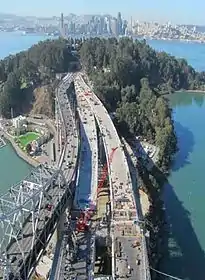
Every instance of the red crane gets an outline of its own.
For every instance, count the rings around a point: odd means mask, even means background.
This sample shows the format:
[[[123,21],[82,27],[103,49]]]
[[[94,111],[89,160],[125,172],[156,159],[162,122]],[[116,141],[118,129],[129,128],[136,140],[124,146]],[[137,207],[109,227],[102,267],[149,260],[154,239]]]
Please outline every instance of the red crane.
[[[80,217],[77,222],[76,227],[77,231],[80,232],[87,230],[89,226],[89,222],[88,222],[92,213],[92,212],[95,208],[94,204],[91,204],[89,208],[82,212],[81,213]],[[102,175],[99,181],[99,184],[97,188],[97,194],[99,194],[99,192],[103,186],[105,181],[107,177],[109,168],[112,162],[115,151],[119,148],[117,146],[116,148],[112,148],[112,150],[110,154],[107,162],[103,168],[102,171]]]
[[[117,146],[116,148],[112,148],[112,150],[108,159],[108,161],[103,168],[102,173],[102,174],[99,184],[97,188],[97,194],[98,194],[101,188],[102,188],[107,177],[109,168],[112,162],[115,151],[119,148]]]

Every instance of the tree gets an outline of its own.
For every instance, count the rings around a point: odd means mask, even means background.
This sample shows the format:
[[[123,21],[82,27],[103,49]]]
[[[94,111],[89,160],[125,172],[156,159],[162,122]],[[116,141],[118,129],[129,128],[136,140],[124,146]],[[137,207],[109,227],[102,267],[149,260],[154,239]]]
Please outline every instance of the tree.
[[[20,113],[25,105],[30,105],[33,100],[32,91],[38,86],[52,83],[56,78],[56,73],[63,73],[68,71],[73,62],[78,61],[76,57],[72,55],[71,49],[68,41],[63,39],[56,40],[49,40],[36,44],[26,51],[21,52],[15,55],[11,55],[0,61],[0,111],[5,116],[9,118],[11,106],[16,113]]]
[[[109,112],[116,112],[116,122],[121,132],[126,135],[140,135],[152,142],[157,144],[161,150],[160,161],[161,166],[168,166],[171,156],[176,151],[176,139],[171,118],[171,111],[168,106],[167,102],[161,95],[168,92],[182,88],[188,88],[191,83],[192,87],[205,85],[205,75],[196,73],[187,63],[185,60],[179,60],[163,52],[159,53],[155,51],[143,41],[134,40],[127,38],[123,38],[118,41],[111,38],[107,40],[96,38],[92,38],[85,41],[82,45],[80,52],[80,56],[81,62],[94,84],[94,90],[106,107]]]

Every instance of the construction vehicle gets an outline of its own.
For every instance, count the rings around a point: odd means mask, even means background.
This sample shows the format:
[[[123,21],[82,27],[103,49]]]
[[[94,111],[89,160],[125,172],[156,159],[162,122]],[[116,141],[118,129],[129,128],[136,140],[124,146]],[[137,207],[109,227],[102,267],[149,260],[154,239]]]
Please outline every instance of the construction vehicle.
[[[77,222],[76,226],[76,230],[79,232],[84,232],[89,230],[89,223],[90,215],[87,214],[85,210],[84,212],[81,212],[80,217]]]
[[[85,231],[89,229],[89,221],[96,207],[95,203],[91,201],[89,207],[85,210],[81,212],[80,217],[77,222],[76,226],[76,230],[79,232],[81,232]],[[102,175],[100,181],[99,179],[99,184],[96,191],[98,193],[96,194],[95,192],[94,198],[97,197],[102,187],[103,187],[108,174],[109,168],[112,162],[114,154],[118,147],[114,148],[113,147],[109,157],[108,162],[107,162],[102,170]]]
[[[48,203],[49,204],[46,204],[45,208],[49,211],[51,211],[53,209],[53,205]]]
[[[88,96],[93,95],[89,92],[85,92],[84,95],[86,96]]]

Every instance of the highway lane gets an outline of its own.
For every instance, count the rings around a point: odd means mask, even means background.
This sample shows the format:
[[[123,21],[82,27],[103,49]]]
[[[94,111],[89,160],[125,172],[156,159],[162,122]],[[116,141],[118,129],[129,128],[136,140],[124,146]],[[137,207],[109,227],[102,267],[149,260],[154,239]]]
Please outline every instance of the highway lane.
[[[62,155],[63,158],[61,162],[61,169],[63,172],[67,181],[71,180],[73,175],[77,158],[78,148],[78,138],[77,131],[67,96],[65,92],[69,85],[72,79],[71,74],[59,87],[58,94],[58,98],[60,105],[62,125],[65,128],[63,132],[64,134],[65,144]],[[33,234],[32,229],[32,221],[30,216],[27,221],[23,228],[22,232],[23,236],[19,237],[17,242],[11,243],[8,249],[8,254],[11,261],[13,258],[12,267],[22,267],[22,260],[21,262],[22,255],[22,250],[24,253],[24,259],[28,256],[31,251],[32,245]],[[48,211],[45,206],[49,202],[44,198],[41,206],[40,213],[40,217],[37,228],[36,232],[35,241],[37,241],[39,236],[40,236],[49,217],[51,217],[54,210],[54,206],[52,211]],[[47,191],[48,195],[51,199],[50,203],[56,206],[58,202],[62,197],[65,192],[64,186],[60,186],[55,184],[49,187]]]
[[[84,81],[80,74],[76,79],[78,84],[80,83],[82,93],[86,93],[85,96],[92,108],[97,120],[103,137],[107,158],[111,153],[113,148],[117,148],[113,157],[113,160],[110,166],[109,174],[110,180],[110,190],[112,214],[113,242],[113,246],[112,251],[115,251],[116,244],[122,244],[119,246],[120,250],[119,255],[113,255],[113,261],[112,265],[114,269],[113,272],[115,279],[121,279],[129,274],[129,279],[142,279],[142,268],[138,263],[138,258],[137,250],[140,250],[140,247],[136,248],[132,246],[136,239],[137,233],[141,235],[140,226],[134,225],[134,221],[138,220],[138,214],[136,208],[132,187],[132,183],[128,165],[122,145],[113,123],[107,111],[101,102]],[[124,269],[121,269],[123,265],[122,263],[123,259],[127,261],[124,262]],[[144,279],[146,279],[146,275],[143,275]],[[133,250],[129,249],[133,247]]]
[[[90,197],[92,201],[96,199],[98,178],[98,152],[97,133],[95,119],[91,109],[85,98],[79,93],[76,87],[78,110],[80,118],[81,142],[81,150],[78,181],[76,187],[75,204],[76,208],[83,209],[87,207],[89,199]],[[92,257],[91,255],[93,247],[91,244],[93,234],[91,230],[87,232],[82,232],[75,235],[77,246],[73,254],[73,245],[70,238],[71,234],[70,229],[71,229],[68,223],[65,229],[64,237],[61,244],[61,257],[58,264],[58,270],[56,274],[56,279],[69,279],[76,276],[80,280],[84,280],[88,279],[88,273],[89,267]],[[75,221],[68,221],[72,226],[73,230],[75,229],[76,225]]]

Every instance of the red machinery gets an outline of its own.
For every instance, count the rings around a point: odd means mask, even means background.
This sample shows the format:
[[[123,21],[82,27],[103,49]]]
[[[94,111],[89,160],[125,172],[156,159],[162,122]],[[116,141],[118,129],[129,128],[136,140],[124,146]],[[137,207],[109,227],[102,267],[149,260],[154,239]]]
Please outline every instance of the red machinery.
[[[84,95],[86,96],[90,96],[92,94],[89,92],[85,92]]]
[[[46,204],[45,208],[49,211],[51,211],[53,207],[53,205],[51,204]]]
[[[86,210],[85,212],[81,212],[80,218],[78,219],[77,223],[76,228],[78,232],[83,232],[88,230],[89,224],[88,220],[90,217],[91,216],[87,215]]]
[[[102,175],[98,186],[97,189],[97,195],[103,186],[108,174],[108,166],[109,168],[112,162],[115,151],[119,148],[117,146],[116,148],[112,148],[112,150],[108,159],[107,165],[106,163],[102,171]]]
[[[78,232],[82,232],[88,230],[89,225],[89,221],[92,214],[95,209],[95,205],[92,203],[90,203],[90,207],[81,213],[80,217],[77,222],[76,227],[76,228]],[[112,150],[108,159],[108,161],[105,165],[102,170],[102,175],[99,181],[99,184],[97,188],[97,194],[98,196],[99,192],[103,186],[108,174],[108,171],[113,159],[114,154],[118,147],[114,148],[112,148]]]

